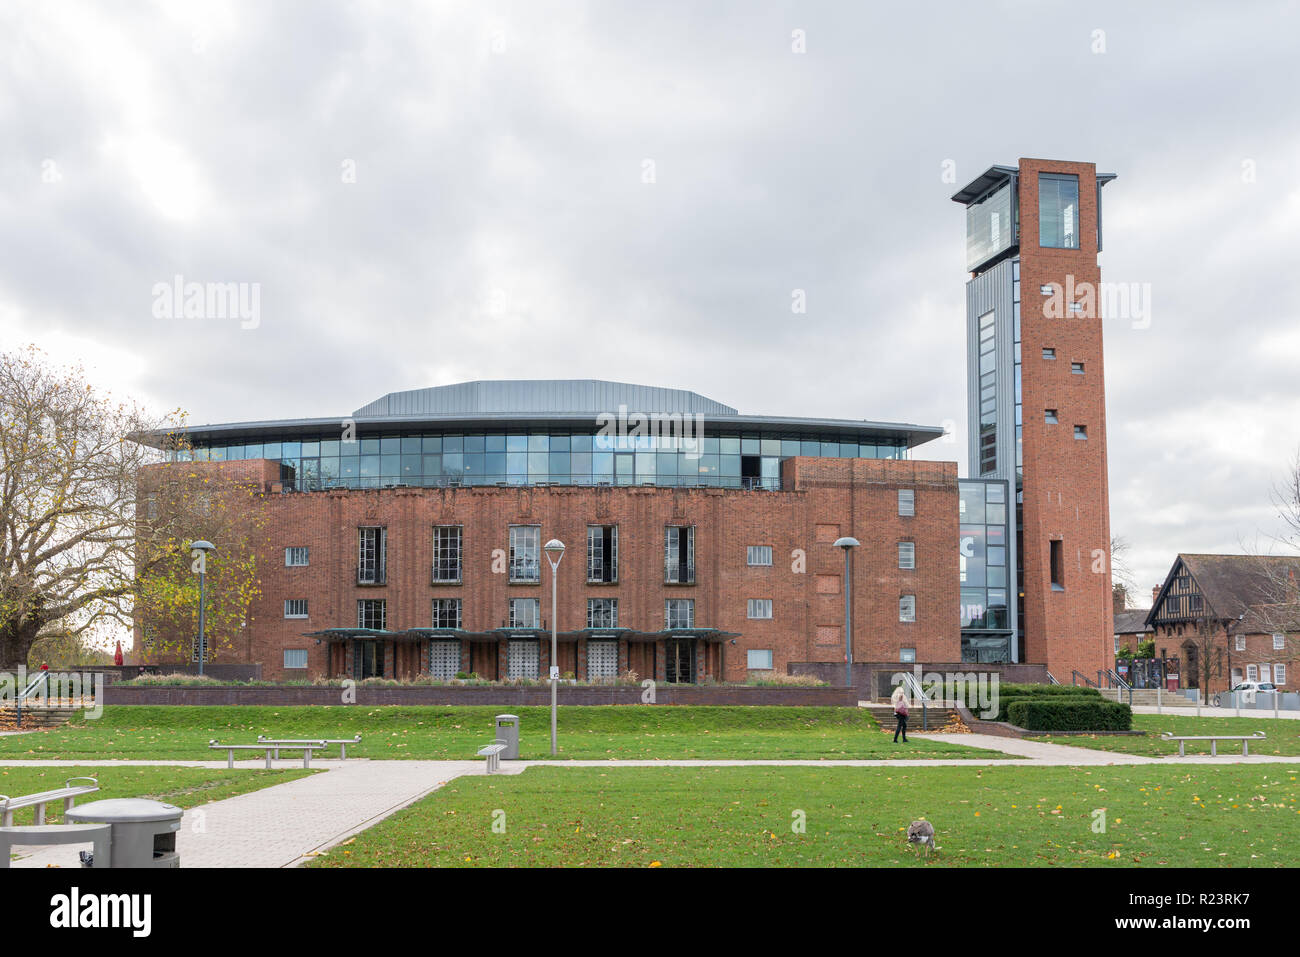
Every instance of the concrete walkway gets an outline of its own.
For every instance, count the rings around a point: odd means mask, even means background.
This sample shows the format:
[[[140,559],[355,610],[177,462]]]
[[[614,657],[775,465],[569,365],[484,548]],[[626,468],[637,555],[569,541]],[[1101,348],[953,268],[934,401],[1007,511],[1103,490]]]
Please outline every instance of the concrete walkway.
[[[185,810],[177,837],[177,851],[184,867],[291,867],[314,853],[337,844],[462,775],[484,770],[482,761],[352,760],[319,762],[315,765],[325,772]],[[12,867],[79,867],[78,846],[32,847],[30,855],[12,863]],[[225,767],[225,762],[136,762],[75,762],[82,766],[145,765]],[[8,762],[4,764],[60,764],[65,762]]]

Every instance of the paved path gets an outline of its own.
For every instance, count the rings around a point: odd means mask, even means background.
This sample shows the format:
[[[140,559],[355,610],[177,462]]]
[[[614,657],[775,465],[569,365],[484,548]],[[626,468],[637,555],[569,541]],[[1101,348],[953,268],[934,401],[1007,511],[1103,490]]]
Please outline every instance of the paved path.
[[[1231,717],[1262,719],[1281,719],[1300,720],[1300,710],[1279,710],[1275,713],[1270,709],[1242,708],[1239,713],[1233,708],[1219,708],[1203,705],[1200,710],[1200,717],[1212,717],[1216,718]],[[1147,714],[1155,714],[1160,713],[1185,717],[1197,717],[1197,710],[1194,705],[1189,707],[1180,706],[1172,707],[1164,705],[1162,711],[1153,706],[1134,705],[1133,709],[1134,713]]]
[[[177,849],[184,867],[287,867],[300,862],[310,854],[335,845],[461,775],[484,769],[481,761],[352,760],[319,762],[322,773],[186,810],[177,837]],[[29,856],[13,863],[13,867],[78,867],[78,846],[58,846],[34,849]],[[77,762],[82,765],[149,764],[195,766],[194,762]]]

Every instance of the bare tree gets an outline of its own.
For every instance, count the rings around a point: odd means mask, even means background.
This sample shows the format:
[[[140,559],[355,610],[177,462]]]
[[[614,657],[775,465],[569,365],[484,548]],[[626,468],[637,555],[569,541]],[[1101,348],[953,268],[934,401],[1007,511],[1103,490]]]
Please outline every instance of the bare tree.
[[[117,400],[88,385],[81,368],[55,368],[37,348],[0,354],[0,668],[24,665],[37,636],[54,633],[81,641],[129,629],[140,582],[174,560],[178,542],[187,536],[198,500],[183,482],[171,488],[170,469],[158,470],[155,486],[179,506],[158,520],[136,524],[138,491],[149,467],[165,461],[162,451],[135,438],[173,434],[183,418],[178,412],[155,418],[134,402]]]
[[[1127,607],[1128,597],[1132,595],[1136,588],[1128,558],[1130,546],[1126,539],[1121,536],[1112,536],[1110,546],[1111,573],[1113,589],[1123,591],[1126,603],[1123,607]]]

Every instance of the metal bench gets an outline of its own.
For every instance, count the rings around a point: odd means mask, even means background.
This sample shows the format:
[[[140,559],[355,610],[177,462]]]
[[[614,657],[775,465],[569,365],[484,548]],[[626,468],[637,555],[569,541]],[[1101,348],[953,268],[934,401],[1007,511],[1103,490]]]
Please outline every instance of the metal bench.
[[[42,824],[33,826],[0,826],[0,869],[10,868],[10,857],[13,846],[38,845],[50,845],[92,843],[95,860],[109,861],[111,825],[107,824],[74,824],[46,825]]]
[[[500,755],[506,748],[506,742],[500,739],[496,739],[493,743],[482,748],[477,751],[477,755],[486,757],[486,769],[485,773],[490,774],[500,769]]]
[[[310,768],[310,762],[313,751],[324,750],[329,746],[321,740],[292,743],[222,744],[210,739],[209,748],[217,750],[226,750],[228,755],[228,768],[234,769],[234,751],[239,750],[265,751],[265,768],[269,770],[272,766],[272,757],[273,751],[278,758],[278,750],[301,750],[303,754],[303,768]]]
[[[65,787],[13,798],[0,794],[0,827],[13,827],[13,810],[35,806],[35,825],[42,826],[45,822],[47,804],[56,801],[62,801],[65,812],[72,808],[77,797],[99,790],[96,777],[76,777],[66,780]],[[73,785],[75,781],[90,782],[87,784]]]
[[[355,745],[361,742],[362,738],[359,733],[354,738],[348,739],[286,739],[270,738],[259,735],[257,740],[259,744],[267,744],[273,746],[275,750],[275,759],[279,758],[279,747],[290,748],[301,745],[323,743],[327,745],[339,744],[340,748],[340,760],[346,759],[346,749],[349,744]]]
[[[1171,731],[1162,734],[1162,740],[1179,742],[1179,757],[1185,756],[1185,741],[1207,740],[1211,741],[1211,756],[1217,756],[1217,742],[1222,740],[1229,741],[1242,741],[1242,756],[1249,756],[1249,742],[1261,740],[1266,738],[1265,732],[1260,731],[1250,735],[1220,735],[1198,736],[1174,736]]]

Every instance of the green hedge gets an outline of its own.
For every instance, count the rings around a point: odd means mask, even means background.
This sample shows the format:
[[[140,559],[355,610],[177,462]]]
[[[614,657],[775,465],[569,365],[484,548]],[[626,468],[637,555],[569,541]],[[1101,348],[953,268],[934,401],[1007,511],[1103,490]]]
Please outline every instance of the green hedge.
[[[1036,696],[1047,695],[1084,695],[1097,698],[1101,697],[1098,689],[1085,686],[1063,685],[1016,684],[1002,683],[998,686],[1000,694],[1010,694],[1014,695],[1031,694]]]
[[[1095,695],[1075,694],[1071,695],[1063,694],[1041,694],[1034,692],[1005,692],[1000,689],[998,699],[998,712],[993,720],[1002,721],[1009,721],[1009,706],[1013,703],[1021,701],[1059,701],[1075,703],[1097,703],[1104,700]]]
[[[1131,731],[1132,711],[1128,705],[1104,701],[1089,701],[1022,699],[1012,702],[1007,708],[1011,723],[1027,730],[1048,732],[1059,731]]]

